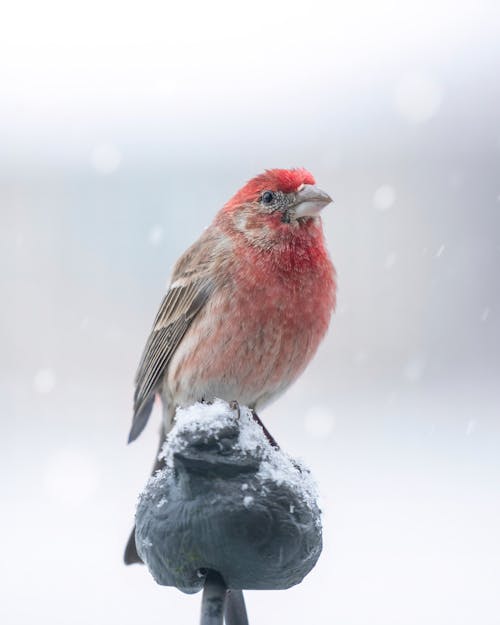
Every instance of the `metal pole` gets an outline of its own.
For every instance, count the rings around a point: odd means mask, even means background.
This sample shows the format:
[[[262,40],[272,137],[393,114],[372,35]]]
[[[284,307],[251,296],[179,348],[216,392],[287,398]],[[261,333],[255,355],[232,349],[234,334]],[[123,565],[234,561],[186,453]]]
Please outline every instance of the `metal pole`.
[[[226,625],[249,625],[245,604],[243,593],[241,590],[228,590],[225,611],[225,621]]]
[[[223,625],[225,603],[227,588],[223,579],[216,571],[209,570],[206,577],[202,597],[201,616],[200,625]]]

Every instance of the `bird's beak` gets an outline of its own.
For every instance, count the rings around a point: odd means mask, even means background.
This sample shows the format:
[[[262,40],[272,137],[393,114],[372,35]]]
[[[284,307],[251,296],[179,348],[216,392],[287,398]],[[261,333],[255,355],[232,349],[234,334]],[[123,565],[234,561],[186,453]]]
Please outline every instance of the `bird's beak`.
[[[325,192],[314,185],[304,184],[303,186],[296,194],[295,216],[296,218],[317,216],[325,206],[332,202],[332,198]]]

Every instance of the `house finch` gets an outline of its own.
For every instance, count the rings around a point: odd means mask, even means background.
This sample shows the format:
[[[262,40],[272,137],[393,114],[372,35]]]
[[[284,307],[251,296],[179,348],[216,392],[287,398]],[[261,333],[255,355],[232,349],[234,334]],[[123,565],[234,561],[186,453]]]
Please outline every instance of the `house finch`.
[[[163,407],[163,423],[160,445],[171,426],[177,407],[220,398],[229,401],[235,400],[257,411],[270,402],[294,382],[310,361],[327,330],[335,304],[335,272],[325,247],[320,212],[331,201],[330,197],[316,186],[313,176],[304,169],[271,169],[250,180],[217,213],[212,223],[178,261],[174,268],[170,286],[162,301],[144,350],[136,378],[133,421],[128,442],[135,440],[145,427],[157,393],[161,396]],[[127,563],[138,562],[133,532],[124,557]]]

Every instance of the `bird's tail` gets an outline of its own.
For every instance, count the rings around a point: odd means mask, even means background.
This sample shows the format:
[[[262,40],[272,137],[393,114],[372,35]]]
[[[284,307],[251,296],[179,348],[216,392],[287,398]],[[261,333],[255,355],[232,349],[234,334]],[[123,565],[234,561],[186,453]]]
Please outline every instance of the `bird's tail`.
[[[141,434],[145,427],[152,411],[155,399],[155,393],[153,393],[140,403],[140,404],[134,408],[134,414],[132,426],[130,432],[129,431],[128,443],[133,441]]]
[[[143,562],[137,551],[136,543],[135,538],[135,525],[130,535],[125,549],[124,556],[124,561],[126,565],[129,565],[137,563],[139,564],[143,564]]]

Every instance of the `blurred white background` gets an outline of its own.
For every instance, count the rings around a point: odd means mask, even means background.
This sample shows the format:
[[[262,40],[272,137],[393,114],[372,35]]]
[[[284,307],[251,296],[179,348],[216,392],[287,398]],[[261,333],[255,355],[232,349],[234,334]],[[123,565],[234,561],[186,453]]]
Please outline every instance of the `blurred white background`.
[[[283,592],[249,592],[246,598],[252,623],[317,623],[348,625],[497,625],[500,621],[500,362],[500,9],[497,1],[255,2],[168,3],[115,1],[76,3],[26,0],[4,6],[0,27],[0,340],[0,372],[2,540],[0,617],[3,624],[197,623],[200,599],[157,586],[144,567],[124,567],[121,554],[133,520],[134,502],[147,477],[156,445],[158,413],[142,438],[127,449],[134,370],[174,261],[210,221],[215,212],[247,179],[269,167],[306,166],[334,199],[323,220],[339,280],[338,308],[330,332],[313,364],[293,388],[261,416],[281,444],[312,467],[323,496],[325,549],[318,565],[302,585]]]

